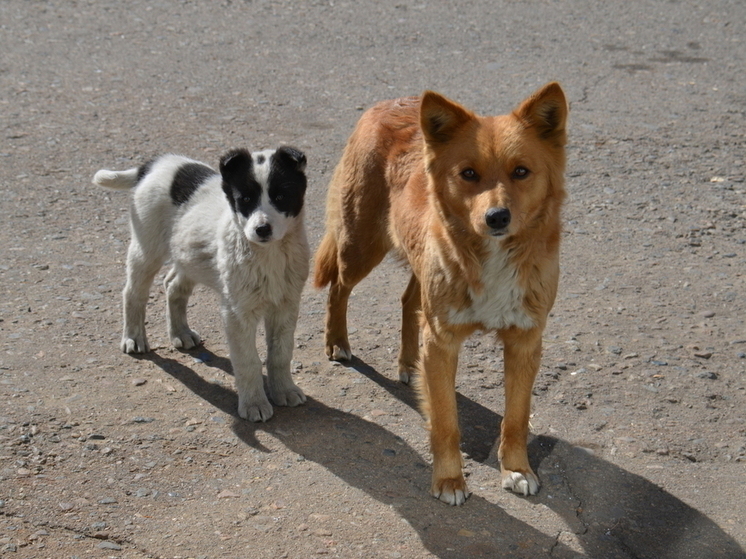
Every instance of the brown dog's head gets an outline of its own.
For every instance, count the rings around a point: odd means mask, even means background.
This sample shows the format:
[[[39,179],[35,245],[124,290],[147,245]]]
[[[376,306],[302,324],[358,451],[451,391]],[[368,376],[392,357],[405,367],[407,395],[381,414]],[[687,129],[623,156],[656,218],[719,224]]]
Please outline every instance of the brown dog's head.
[[[508,115],[481,117],[436,93],[428,91],[421,97],[420,122],[425,142],[425,161],[431,195],[442,220],[453,235],[462,237],[464,242],[515,237],[531,234],[529,230],[546,225],[554,225],[558,232],[560,206],[564,197],[563,177],[565,160],[566,126],[568,107],[563,91],[558,83],[552,82],[543,87]]]

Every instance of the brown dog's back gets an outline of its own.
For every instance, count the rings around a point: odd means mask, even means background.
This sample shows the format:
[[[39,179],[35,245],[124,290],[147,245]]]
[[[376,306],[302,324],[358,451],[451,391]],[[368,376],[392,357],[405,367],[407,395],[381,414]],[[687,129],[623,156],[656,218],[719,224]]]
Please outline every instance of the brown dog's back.
[[[351,136],[329,186],[326,209],[326,232],[316,253],[314,269],[314,285],[319,289],[339,279],[344,284],[356,284],[378,264],[392,247],[389,231],[389,212],[392,192],[402,189],[421,160],[421,134],[419,126],[419,97],[408,97],[379,103],[367,111],[361,118]]]

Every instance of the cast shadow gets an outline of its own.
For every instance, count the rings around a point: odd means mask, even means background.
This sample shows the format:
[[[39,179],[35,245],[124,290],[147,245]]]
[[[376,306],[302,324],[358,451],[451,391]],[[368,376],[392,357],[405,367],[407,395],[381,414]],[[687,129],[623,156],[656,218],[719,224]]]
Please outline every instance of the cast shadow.
[[[544,483],[540,492],[527,500],[545,505],[561,517],[584,552],[573,551],[554,534],[549,535],[516,518],[474,492],[463,507],[448,507],[428,495],[431,468],[412,447],[383,427],[310,398],[305,405],[297,408],[275,408],[275,415],[267,424],[254,424],[237,417],[237,396],[233,390],[206,381],[186,365],[151,352],[146,357],[205,401],[233,417],[233,432],[248,446],[268,453],[254,435],[258,430],[269,433],[294,452],[322,466],[349,485],[358,488],[380,502],[394,508],[418,534],[425,548],[441,559],[514,558],[534,559],[539,557],[611,559],[699,559],[704,558],[743,559],[746,555],[741,547],[706,516],[645,479],[624,470],[562,440],[543,436],[535,437],[528,446],[531,463]],[[389,379],[356,358],[349,367],[373,381],[405,403],[417,409],[413,390]],[[495,437],[478,430],[464,430],[463,450],[477,461],[498,468],[490,452]],[[499,426],[500,415],[459,394],[460,421],[467,424]],[[522,498],[506,492],[504,499]]]

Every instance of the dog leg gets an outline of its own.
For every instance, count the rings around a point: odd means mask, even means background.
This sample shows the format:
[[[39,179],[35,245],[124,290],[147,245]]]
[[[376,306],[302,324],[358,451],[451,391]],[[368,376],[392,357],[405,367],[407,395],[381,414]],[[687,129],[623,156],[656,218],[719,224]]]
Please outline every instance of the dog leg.
[[[201,339],[198,333],[189,328],[187,320],[187,305],[194,288],[195,283],[174,267],[168,272],[163,284],[167,294],[167,304],[168,310],[167,317],[169,337],[174,347],[181,349],[191,349],[201,343]]]
[[[400,381],[405,384],[409,384],[413,377],[416,369],[416,364],[419,357],[419,335],[420,331],[418,315],[421,307],[420,292],[420,284],[413,273],[402,297],[402,311],[401,344],[398,359],[398,368]]]
[[[155,276],[161,268],[164,259],[161,255],[153,254],[146,254],[139,242],[133,237],[130,244],[127,257],[127,281],[122,293],[123,303],[123,335],[120,347],[124,353],[147,353],[150,348],[147,340],[145,324],[146,307],[149,295],[149,290]]]
[[[326,354],[330,360],[341,361],[350,360],[352,356],[351,350],[348,338],[347,323],[347,311],[349,296],[353,288],[334,281],[330,286],[327,305],[325,336],[325,348]]]
[[[450,505],[462,505],[470,495],[462,471],[462,459],[460,449],[460,434],[458,422],[455,381],[460,343],[453,335],[437,336],[432,332],[429,325],[425,325],[423,333],[423,352],[419,379],[423,400],[423,410],[429,419],[431,434],[431,449],[433,456],[433,469],[431,495]]]
[[[268,312],[265,318],[265,324],[267,347],[267,372],[270,398],[275,405],[293,407],[305,403],[306,397],[302,390],[293,382],[290,369],[294,343],[294,334],[298,316],[298,305],[287,304],[287,307],[275,307]]]
[[[540,485],[538,478],[529,465],[527,450],[528,427],[533,383],[540,366],[542,343],[542,328],[535,328],[529,331],[512,328],[499,333],[504,343],[505,385],[505,413],[502,423],[498,457],[500,461],[502,482],[503,488],[525,495],[536,495]]]
[[[257,316],[247,316],[242,321],[228,305],[224,305],[222,312],[229,346],[230,357],[238,395],[238,413],[241,418],[256,422],[265,422],[273,416],[273,410],[264,390],[262,372],[262,365],[256,347]]]

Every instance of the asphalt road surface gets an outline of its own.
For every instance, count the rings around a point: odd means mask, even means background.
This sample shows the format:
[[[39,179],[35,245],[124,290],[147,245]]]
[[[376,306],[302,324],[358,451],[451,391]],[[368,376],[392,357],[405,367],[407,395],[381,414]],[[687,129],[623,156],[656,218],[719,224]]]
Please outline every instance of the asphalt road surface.
[[[746,330],[744,326],[746,87],[746,4],[742,0],[609,2],[532,0],[397,1],[85,1],[1,0],[0,16],[0,556],[14,558],[456,558],[730,559],[746,557]],[[230,147],[268,148],[291,143],[308,155],[307,229],[314,249],[323,231],[325,189],[347,137],[363,110],[379,100],[436,90],[482,114],[504,113],[551,79],[561,81],[571,103],[560,294],[547,327],[543,363],[534,391],[530,459],[543,484],[538,496],[524,498],[501,490],[494,444],[503,407],[502,351],[488,335],[472,336],[462,352],[458,386],[465,466],[472,495],[463,507],[449,507],[428,496],[431,456],[413,392],[395,380],[400,298],[408,272],[388,258],[352,295],[349,319],[354,358],[349,366],[329,363],[323,352],[324,293],[306,286],[297,331],[293,378],[310,398],[302,408],[278,409],[266,425],[241,421],[215,296],[200,287],[190,305],[191,322],[205,346],[183,353],[168,346],[161,273],[148,307],[151,352],[138,359],[119,352],[128,197],[89,184],[96,169],[133,167],[162,152],[176,152],[214,164]]]

